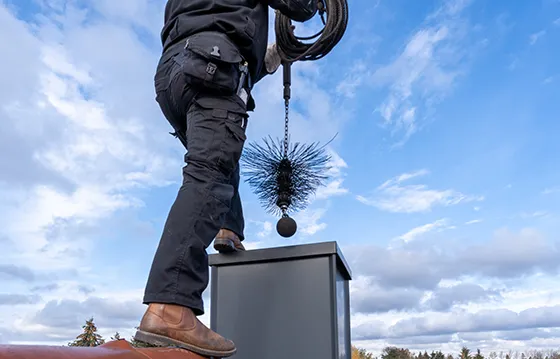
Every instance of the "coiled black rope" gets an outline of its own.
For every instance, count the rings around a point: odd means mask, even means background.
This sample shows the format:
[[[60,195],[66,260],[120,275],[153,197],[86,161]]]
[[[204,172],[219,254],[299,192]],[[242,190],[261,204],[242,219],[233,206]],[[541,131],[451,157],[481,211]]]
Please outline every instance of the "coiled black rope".
[[[294,27],[291,20],[286,16],[277,11],[275,17],[275,25],[276,43],[280,51],[279,52],[283,62],[308,61],[318,60],[328,54],[338,43],[342,38],[346,30],[348,22],[348,5],[347,0],[318,0],[318,13],[324,26],[319,32],[311,36],[303,37],[294,35]],[[319,38],[311,43],[305,43],[302,41],[307,41]]]

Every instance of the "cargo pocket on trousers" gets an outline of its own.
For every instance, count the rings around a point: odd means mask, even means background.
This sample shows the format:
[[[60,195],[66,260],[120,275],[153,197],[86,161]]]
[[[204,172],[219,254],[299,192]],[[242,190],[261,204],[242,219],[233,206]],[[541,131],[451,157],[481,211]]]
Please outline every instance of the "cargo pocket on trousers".
[[[212,117],[212,121],[220,124],[216,130],[218,133],[216,139],[220,141],[215,144],[219,146],[219,154],[216,154],[218,163],[222,171],[229,172],[233,171],[239,162],[246,138],[246,129],[248,117],[245,107],[240,102],[231,100],[226,98],[202,97],[194,100],[199,106],[207,111],[211,111]]]
[[[194,99],[191,105],[187,112],[186,127],[187,140],[189,145],[187,154],[185,156],[185,162],[210,163],[216,162],[215,153],[218,148],[216,142],[219,135],[218,131],[221,124],[217,120],[213,118],[212,110],[201,107]]]
[[[238,48],[229,39],[225,34],[213,32],[204,32],[192,36],[187,39],[184,49],[176,59],[177,63],[181,66],[183,72],[192,86],[204,92],[222,95],[232,95],[236,93],[238,88],[240,77],[240,66],[244,61]]]

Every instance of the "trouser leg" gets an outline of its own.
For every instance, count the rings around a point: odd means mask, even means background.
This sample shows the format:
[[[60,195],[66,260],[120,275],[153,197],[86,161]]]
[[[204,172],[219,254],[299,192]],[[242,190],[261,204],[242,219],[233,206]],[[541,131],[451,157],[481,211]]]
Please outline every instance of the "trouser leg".
[[[227,229],[233,232],[243,241],[244,237],[244,220],[242,204],[239,192],[240,178],[240,169],[239,164],[231,175],[230,182],[234,189],[234,195],[231,202],[230,210],[226,215],[224,223],[222,227],[223,229]]]
[[[188,151],[185,157],[186,165],[183,169],[183,183],[169,213],[157,251],[153,262],[145,292],[144,303],[172,303],[189,307],[198,315],[202,315],[204,311],[202,295],[208,284],[209,277],[208,260],[206,250],[224,223],[232,208],[232,201],[237,189],[232,183],[232,178],[237,178],[235,173],[238,169],[239,161],[245,140],[245,131],[247,120],[246,108],[238,97],[222,97],[199,95],[193,102],[187,113],[187,132]]]

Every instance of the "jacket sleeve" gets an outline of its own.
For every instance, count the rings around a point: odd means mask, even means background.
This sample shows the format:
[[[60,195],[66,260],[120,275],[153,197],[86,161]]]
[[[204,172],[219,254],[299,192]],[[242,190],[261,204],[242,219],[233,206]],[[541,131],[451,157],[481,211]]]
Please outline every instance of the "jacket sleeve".
[[[261,80],[265,77],[273,74],[268,72],[265,65],[263,63],[263,65],[260,72],[256,74],[256,76],[253,80],[252,78],[253,85],[260,81]]]
[[[264,3],[274,9],[280,11],[284,15],[294,21],[302,22],[310,20],[315,14],[317,9],[316,0],[260,0]]]

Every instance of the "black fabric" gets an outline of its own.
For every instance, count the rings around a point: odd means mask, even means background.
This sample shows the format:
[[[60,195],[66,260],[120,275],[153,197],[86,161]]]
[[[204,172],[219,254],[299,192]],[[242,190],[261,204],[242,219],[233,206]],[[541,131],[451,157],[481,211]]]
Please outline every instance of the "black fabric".
[[[190,307],[198,315],[204,314],[202,295],[208,284],[209,270],[206,250],[221,228],[231,229],[243,239],[244,219],[238,190],[239,182],[239,161],[246,138],[246,130],[248,118],[246,104],[236,95],[224,96],[214,95],[200,89],[195,89],[187,83],[187,78],[182,70],[184,58],[171,58],[161,66],[160,76],[156,81],[157,100],[165,116],[172,126],[186,131],[187,152],[185,156],[186,165],[183,169],[183,183],[171,208],[153,261],[145,291],[144,303],[171,303]]]
[[[307,9],[309,0],[167,0],[164,17],[164,24],[161,34],[164,55],[163,60],[180,52],[183,45],[183,40],[194,34],[205,31],[216,31],[227,35],[239,48],[242,55],[249,63],[249,71],[254,84],[267,74],[264,64],[264,59],[268,42],[268,35],[269,19],[268,6],[278,10],[291,19],[298,21],[305,21],[313,15]]]
[[[189,85],[199,88],[203,88],[216,94],[225,95],[232,95],[237,92],[240,80],[241,71],[241,67],[244,61],[238,49],[225,34],[214,32],[202,32],[189,37],[186,42],[183,50],[175,57],[175,61],[181,66],[183,72],[188,78]]]
[[[278,10],[293,20],[302,22],[310,19],[316,14],[317,10],[317,0],[260,0],[264,3]]]

